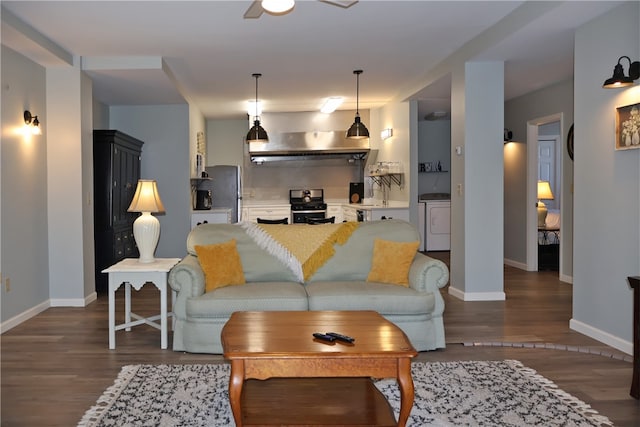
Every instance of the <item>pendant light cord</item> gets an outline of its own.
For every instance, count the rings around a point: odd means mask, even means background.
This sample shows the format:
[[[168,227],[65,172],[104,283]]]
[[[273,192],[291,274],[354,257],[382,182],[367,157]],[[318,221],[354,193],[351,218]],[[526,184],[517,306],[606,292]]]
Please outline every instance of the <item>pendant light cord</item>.
[[[347,132],[346,138],[353,139],[358,139],[369,138],[369,133],[365,125],[361,121],[359,114],[359,76],[364,70],[354,70],[353,72],[356,76],[356,113],[354,122]]]
[[[359,75],[364,71],[360,70],[354,70],[353,73],[356,74],[357,80],[357,96],[356,115],[359,116]]]
[[[258,78],[262,76],[260,75],[262,74],[258,73],[253,74],[253,75],[255,79],[255,88],[256,86],[255,93],[256,91],[255,100],[255,115],[254,120],[258,120]]]

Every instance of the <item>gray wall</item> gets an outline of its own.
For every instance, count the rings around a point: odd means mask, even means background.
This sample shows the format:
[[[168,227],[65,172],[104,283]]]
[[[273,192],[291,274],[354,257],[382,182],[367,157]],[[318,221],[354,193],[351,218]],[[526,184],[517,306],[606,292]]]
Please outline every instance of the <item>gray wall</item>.
[[[561,122],[557,121],[556,122],[548,123],[549,124],[540,125],[538,130],[538,134],[542,136],[550,136],[561,135],[561,130],[560,123]]]
[[[161,234],[156,253],[156,257],[182,257],[186,252],[186,238],[190,229],[191,193],[190,186],[189,135],[189,106],[184,105],[148,106],[119,106],[110,108],[110,128],[119,130],[143,141],[141,169],[141,179],[156,179],[160,195],[167,213],[156,215],[161,225]]]
[[[527,129],[527,122],[559,113],[563,115],[565,128],[556,132],[562,135],[562,145],[566,147],[566,136],[569,127],[573,122],[573,81],[570,80],[553,85],[514,99],[505,103],[505,127],[513,131],[513,141],[505,145],[504,208],[505,230],[504,234],[505,238],[504,247],[506,260],[518,265],[526,265],[526,239],[527,235],[526,224],[527,208],[535,209],[527,204],[527,151],[526,147]],[[564,200],[562,213],[563,241],[567,243],[563,248],[563,271],[566,276],[572,276],[572,229],[573,207],[573,162],[569,159],[566,149],[562,149],[562,164],[562,196]]]
[[[106,105],[94,99],[92,109],[93,114],[92,121],[92,129],[109,129],[109,107]]]
[[[249,128],[247,119],[229,119],[225,120],[208,120],[206,126],[207,153],[205,166],[218,165],[243,165],[244,161],[243,154],[246,150],[244,140]]]
[[[46,79],[45,69],[7,47],[2,46],[1,77],[2,130],[1,155],[1,192],[2,196],[0,230],[1,249],[0,264],[2,275],[1,302],[3,329],[6,321],[26,311],[36,312],[44,310],[49,297],[49,279],[47,205],[47,142],[46,135],[47,117],[45,109]],[[23,112],[26,108],[38,115],[44,135],[26,137],[19,133],[23,125]],[[5,286],[6,280],[10,280],[11,290],[7,292]]]
[[[614,151],[615,117],[616,107],[640,102],[640,87],[638,80],[633,87],[622,89],[601,89],[602,82],[611,76],[613,68],[620,55],[627,55],[634,60],[640,59],[640,2],[629,2],[580,27],[575,36],[575,150],[574,291],[572,328],[630,353],[632,349],[632,292],[627,281],[627,276],[640,274],[640,149],[620,151]]]
[[[418,173],[418,194],[429,193],[439,193],[441,192],[450,193],[451,187],[451,180],[450,176],[451,164],[451,120],[438,120],[436,121],[420,121],[418,124],[418,159],[417,163],[441,161],[442,169],[448,171],[445,173]]]

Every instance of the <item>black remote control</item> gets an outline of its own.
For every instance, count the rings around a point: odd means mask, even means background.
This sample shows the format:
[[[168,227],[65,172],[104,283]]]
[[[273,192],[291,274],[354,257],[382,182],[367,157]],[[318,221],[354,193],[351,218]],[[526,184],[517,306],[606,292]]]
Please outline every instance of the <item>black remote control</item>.
[[[355,340],[355,339],[349,336],[344,335],[334,332],[328,332],[326,335],[333,337],[338,340],[349,343],[353,343]]]
[[[319,333],[313,333],[313,336],[317,339],[324,341],[331,342],[331,343],[335,341],[336,339],[336,337],[330,335]]]

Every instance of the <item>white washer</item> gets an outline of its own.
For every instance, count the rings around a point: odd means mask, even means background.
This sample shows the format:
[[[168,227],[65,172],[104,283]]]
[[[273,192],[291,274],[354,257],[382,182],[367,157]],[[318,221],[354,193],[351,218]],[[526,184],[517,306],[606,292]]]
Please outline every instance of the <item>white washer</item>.
[[[418,225],[420,238],[420,242],[419,251],[425,251],[426,225],[426,202],[418,202]]]
[[[450,200],[427,200],[425,203],[425,228],[424,232],[425,248],[426,251],[446,251],[450,250]]]

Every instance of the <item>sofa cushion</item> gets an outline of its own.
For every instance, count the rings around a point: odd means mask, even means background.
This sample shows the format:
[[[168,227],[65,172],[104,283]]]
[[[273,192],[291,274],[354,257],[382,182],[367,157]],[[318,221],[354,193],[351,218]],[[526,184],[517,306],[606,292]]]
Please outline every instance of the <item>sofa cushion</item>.
[[[295,274],[285,265],[272,255],[258,246],[239,224],[205,224],[195,227],[189,234],[187,240],[187,252],[196,256],[195,245],[206,245],[226,242],[232,239],[236,240],[237,249],[241,259],[246,282],[262,282],[297,281]]]
[[[189,298],[186,302],[186,312],[188,318],[227,318],[235,311],[304,311],[308,309],[307,295],[303,286],[295,282],[254,282],[239,286],[232,286],[219,288],[195,298]]]
[[[420,243],[419,241],[411,242],[397,242],[384,240],[375,238],[372,261],[372,266],[367,278],[367,282],[379,282],[393,284],[408,287],[409,283],[408,275],[410,267],[415,256]]]
[[[245,283],[242,264],[236,246],[236,242],[234,238],[227,242],[210,245],[196,245],[195,249],[198,256],[198,260],[205,275],[205,292],[209,292],[217,288],[232,285],[240,285]]]
[[[423,314],[433,312],[435,305],[434,295],[430,293],[421,293],[413,289],[390,284],[360,281],[331,281],[327,282],[315,282],[307,284],[305,288],[308,296],[309,310],[374,310],[382,315],[403,314]]]
[[[342,280],[354,280],[365,281],[372,266],[372,261],[374,242],[375,238],[399,242],[410,242],[419,241],[420,237],[416,228],[411,224],[402,220],[391,219],[378,221],[362,222],[343,245],[334,245],[335,255],[330,259],[309,278],[307,282]]]

